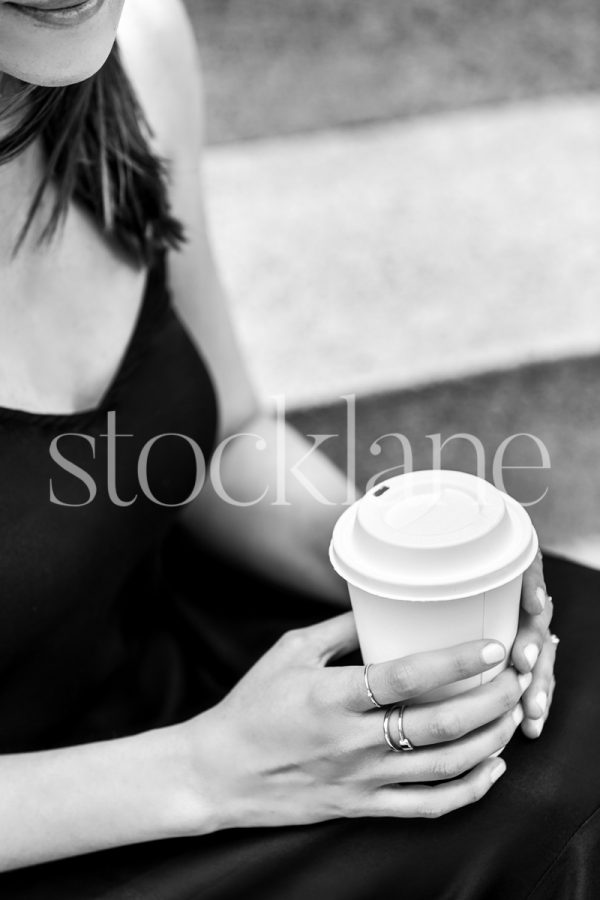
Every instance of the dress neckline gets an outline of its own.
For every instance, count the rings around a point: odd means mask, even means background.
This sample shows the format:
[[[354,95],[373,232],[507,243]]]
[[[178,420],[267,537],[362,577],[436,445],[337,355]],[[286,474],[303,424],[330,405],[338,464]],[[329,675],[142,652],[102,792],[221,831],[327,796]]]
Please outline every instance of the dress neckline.
[[[136,354],[137,347],[144,333],[152,298],[159,284],[166,289],[164,253],[161,253],[157,261],[147,269],[142,297],[131,331],[117,368],[98,402],[91,406],[71,412],[57,412],[33,411],[17,408],[0,406],[0,423],[6,420],[20,421],[26,424],[42,424],[75,423],[95,417],[108,409],[114,396],[126,374]]]

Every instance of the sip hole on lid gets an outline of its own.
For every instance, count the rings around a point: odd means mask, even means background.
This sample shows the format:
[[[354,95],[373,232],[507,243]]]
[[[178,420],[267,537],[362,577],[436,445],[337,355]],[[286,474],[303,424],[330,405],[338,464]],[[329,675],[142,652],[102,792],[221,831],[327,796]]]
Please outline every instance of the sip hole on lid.
[[[374,491],[374,497],[378,497],[382,495],[389,490],[389,486],[385,485]]]

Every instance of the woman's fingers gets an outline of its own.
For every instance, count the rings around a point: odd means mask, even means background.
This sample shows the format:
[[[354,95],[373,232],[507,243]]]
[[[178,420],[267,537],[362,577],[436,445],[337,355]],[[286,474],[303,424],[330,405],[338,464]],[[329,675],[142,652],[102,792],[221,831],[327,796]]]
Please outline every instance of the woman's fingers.
[[[512,667],[500,673],[494,680],[474,689],[439,702],[421,704],[406,707],[403,715],[403,731],[414,747],[420,747],[454,741],[496,720],[506,713],[514,709],[531,682],[531,674],[519,675]],[[394,712],[391,723],[392,730],[397,728],[398,714]]]
[[[463,777],[442,785],[429,786],[425,785],[402,786],[398,785],[381,788],[370,797],[363,809],[357,810],[356,815],[389,817],[436,818],[460,808],[479,801],[506,770],[506,765],[503,760],[496,758],[485,761]]]
[[[547,710],[541,718],[542,719],[533,720],[529,719],[523,722],[522,729],[525,736],[531,739],[535,739],[540,736],[549,714],[552,703],[556,682],[553,676],[549,689]]]
[[[369,685],[376,702],[382,706],[394,704],[412,697],[416,697],[434,688],[480,674],[495,666],[505,658],[506,650],[500,642],[479,640],[458,645],[442,650],[416,654],[370,666],[368,676]],[[352,712],[361,712],[372,710],[374,706],[367,693],[363,667],[347,667],[332,671],[332,676],[335,680],[335,699]]]
[[[543,647],[533,674],[532,682],[523,699],[525,717],[522,727],[523,733],[530,738],[536,738],[540,735],[550,708],[555,682],[553,673],[557,646],[549,634]]]
[[[494,722],[454,742],[419,749],[412,752],[394,753],[381,742],[380,763],[372,765],[371,774],[376,783],[387,784],[399,782],[427,782],[451,779],[460,776],[505,747],[512,738],[516,729],[523,719],[523,711],[520,703],[515,709],[499,718]]]
[[[556,686],[556,680],[553,674],[550,685],[549,690],[548,701],[548,705],[545,713],[543,717],[543,721],[545,725],[545,723],[549,715],[552,705],[555,690]]]
[[[521,602],[522,608],[531,615],[538,615],[543,612],[547,602],[547,591],[544,577],[542,557],[541,551],[538,550],[535,560],[528,569],[524,572],[522,585]]]
[[[517,633],[511,655],[511,661],[518,670],[524,673],[532,671],[536,664],[543,645],[546,638],[553,613],[552,597],[548,597],[543,612],[533,616],[521,608]]]

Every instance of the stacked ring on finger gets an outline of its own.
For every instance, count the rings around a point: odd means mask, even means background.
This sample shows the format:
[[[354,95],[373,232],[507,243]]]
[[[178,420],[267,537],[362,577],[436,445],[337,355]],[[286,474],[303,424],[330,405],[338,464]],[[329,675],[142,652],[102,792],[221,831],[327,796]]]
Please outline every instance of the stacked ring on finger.
[[[364,666],[363,675],[367,694],[369,699],[374,706],[379,709],[385,708],[378,702],[373,693],[370,686],[369,679],[369,671],[372,664],[368,664]]]
[[[383,719],[383,726],[384,738],[389,748],[395,752],[411,751],[415,749],[410,740],[406,737],[403,727],[403,717],[405,705],[398,706],[392,706],[387,708]],[[398,742],[397,744],[392,740],[390,732],[390,718],[395,709],[399,709],[398,728]]]
[[[403,728],[403,718],[405,707],[406,706],[402,705],[399,711],[398,727],[399,735],[399,745],[401,750],[406,751],[410,751],[414,750],[414,747],[408,738],[407,738]]]

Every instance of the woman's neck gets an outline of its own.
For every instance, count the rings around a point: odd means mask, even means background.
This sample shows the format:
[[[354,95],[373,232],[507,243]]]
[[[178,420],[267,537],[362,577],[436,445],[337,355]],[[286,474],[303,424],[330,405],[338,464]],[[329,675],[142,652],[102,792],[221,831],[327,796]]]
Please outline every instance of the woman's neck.
[[[20,111],[14,107],[26,87],[25,83],[7,74],[0,72],[0,141],[14,128]]]
[[[0,164],[0,262],[5,261],[13,246],[25,218],[29,204],[32,199],[43,168],[41,148],[39,141],[35,141],[15,157]],[[17,127],[21,112],[14,108],[14,101],[22,90],[23,83],[0,72],[0,143]]]
[[[16,157],[0,166],[0,267],[11,262],[14,247],[26,219],[29,207],[32,201],[43,171],[40,145],[36,142],[28,147]],[[23,252],[35,239],[38,228],[34,227],[23,243]]]

